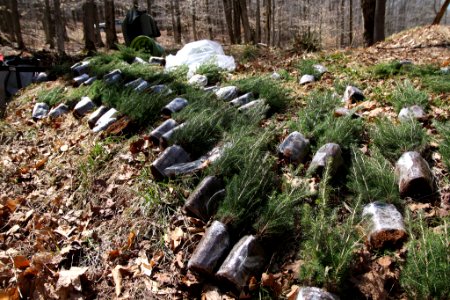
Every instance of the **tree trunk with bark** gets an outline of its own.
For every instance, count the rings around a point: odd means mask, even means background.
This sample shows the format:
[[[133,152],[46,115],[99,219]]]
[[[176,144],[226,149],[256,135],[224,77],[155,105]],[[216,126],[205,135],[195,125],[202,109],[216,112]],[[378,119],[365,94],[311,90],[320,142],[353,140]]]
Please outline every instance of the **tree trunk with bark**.
[[[85,50],[89,51],[89,52],[93,51],[95,52],[96,51],[95,40],[95,31],[94,26],[95,22],[94,9],[94,4],[93,0],[89,0],[84,3],[82,7],[83,13],[83,29],[85,45]]]
[[[345,46],[345,1],[343,0],[341,0],[340,5],[340,10],[339,8],[340,14],[340,45],[341,47]]]
[[[441,21],[442,18],[450,3],[450,0],[446,0],[437,14],[434,20],[433,21],[432,25],[438,25]]]
[[[18,11],[18,5],[17,0],[9,0],[9,4],[11,12],[12,22],[11,26],[13,31],[13,36],[14,36],[17,43],[18,48],[20,49],[24,49],[25,45],[23,41],[21,30],[20,19],[20,15]]]
[[[261,27],[260,4],[260,0],[256,0],[256,22],[255,39],[256,43],[260,43],[261,41]]]
[[[62,56],[65,55],[64,34],[64,24],[60,24],[60,26],[55,26],[56,28],[56,43],[58,54]],[[60,0],[55,0],[53,1],[54,7],[54,12],[55,20],[62,20],[62,17],[60,4]]]
[[[49,44],[50,49],[54,49],[55,45],[54,41],[55,33],[55,25],[52,16],[51,11],[50,4],[49,0],[45,0],[44,3],[43,19],[44,31],[46,39],[46,44]]]
[[[225,17],[227,28],[227,29],[231,44],[235,44],[236,40],[235,39],[233,28],[232,8],[232,5],[231,1],[233,0],[223,0],[224,10]]]
[[[182,35],[181,18],[181,13],[179,0],[174,0],[175,7],[176,23],[176,30],[177,38],[176,43],[181,44]]]
[[[151,0],[147,0],[147,10],[149,15],[153,14],[152,13],[152,6],[153,2],[152,4],[153,1]]]
[[[247,43],[251,42],[252,38],[251,30],[248,16],[246,0],[239,0],[239,9],[242,23],[244,30],[244,39],[245,43]]]
[[[114,0],[104,0],[105,23],[106,43],[106,47],[109,49],[117,49],[116,43],[117,44],[118,43],[116,31],[115,26],[115,9]]]
[[[196,1],[194,0],[191,3],[191,11],[192,29],[193,37],[194,41],[198,40],[197,30],[196,19]]]
[[[366,46],[370,46],[373,45],[374,41],[374,32],[375,12],[376,0],[361,0],[361,6],[363,15],[364,31],[363,35],[365,44]]]
[[[239,1],[241,0],[232,0],[233,6],[233,22],[234,32],[235,42],[239,44],[241,43],[241,24],[240,20],[241,20],[240,6]]]
[[[266,22],[265,26],[266,36],[266,44],[269,45],[270,45],[271,39],[271,33],[270,35],[271,27],[271,22],[272,6],[271,1],[273,0],[266,0],[266,5],[265,9],[266,15]]]
[[[211,20],[211,16],[210,5],[209,0],[205,0],[206,18],[207,25],[208,29],[208,36],[211,41],[213,38],[213,25]]]
[[[93,10],[94,15],[94,19],[95,37],[95,42],[97,47],[104,47],[104,44],[102,40],[100,30],[99,23],[100,23],[99,19],[98,8],[96,3],[94,1],[94,12]]]
[[[352,46],[353,42],[353,0],[349,0],[349,28],[348,35],[349,45]]]
[[[385,40],[385,18],[386,0],[376,0],[375,13],[374,20],[374,43]]]

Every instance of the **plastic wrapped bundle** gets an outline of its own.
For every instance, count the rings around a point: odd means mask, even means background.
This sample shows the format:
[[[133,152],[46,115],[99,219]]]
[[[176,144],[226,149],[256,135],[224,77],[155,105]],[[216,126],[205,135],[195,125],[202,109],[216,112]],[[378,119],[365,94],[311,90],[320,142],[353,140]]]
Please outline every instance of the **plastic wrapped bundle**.
[[[233,99],[230,103],[232,106],[239,107],[248,103],[253,100],[254,100],[254,96],[253,93],[249,92],[237,98]]]
[[[399,191],[401,197],[410,197],[418,199],[422,197],[431,195],[433,193],[434,189],[433,175],[428,164],[421,156],[418,152],[413,151],[404,153],[396,163],[396,173],[399,179]]]
[[[89,66],[90,62],[88,61],[81,61],[83,62],[79,62],[71,66],[71,70],[77,75],[81,75],[87,73],[89,70]]]
[[[264,251],[259,242],[254,236],[249,235],[241,238],[237,244],[232,249],[221,266],[216,274],[218,278],[232,284],[236,289],[240,290],[246,286],[250,276],[255,275],[264,267],[265,257]]]
[[[299,292],[297,296],[296,300],[339,300],[339,297],[336,296],[319,288],[315,287],[302,287]]]
[[[56,107],[50,110],[48,114],[48,117],[52,118],[56,118],[61,116],[69,112],[69,108],[66,104],[62,103]]]
[[[196,86],[203,87],[207,86],[208,82],[208,78],[204,75],[196,74],[191,77],[188,82],[190,85],[194,85]]]
[[[423,108],[417,105],[412,105],[414,106],[406,107],[402,108],[400,112],[399,111],[398,119],[402,122],[406,122],[412,120],[410,119],[415,119],[419,121],[425,121],[427,120],[427,116]]]
[[[216,96],[220,99],[226,101],[231,101],[231,100],[236,98],[238,95],[239,90],[238,89],[236,86],[227,86],[221,88],[215,92]]]
[[[328,143],[320,147],[314,156],[308,169],[308,173],[313,174],[321,174],[327,166],[330,168],[330,174],[334,174],[343,164],[342,152],[340,146],[334,143]]]
[[[154,129],[150,134],[150,139],[154,145],[158,145],[162,136],[163,135],[177,126],[177,125],[176,121],[172,119],[167,119],[169,120],[164,121],[161,125]]]
[[[106,129],[113,123],[117,120],[118,112],[115,108],[111,108],[99,118],[95,124],[94,128],[91,130],[96,133],[102,131]]]
[[[33,109],[32,116],[32,117],[35,121],[46,117],[49,110],[49,106],[45,103],[41,102],[42,103],[36,103]]]
[[[141,78],[138,78],[134,80],[129,82],[124,85],[125,87],[134,89],[139,86],[142,82],[145,82],[145,80]]]
[[[287,162],[291,163],[296,164],[302,163],[304,159],[309,152],[309,148],[310,144],[309,140],[304,137],[300,132],[294,131],[286,137],[284,141],[278,146],[278,153],[280,157],[284,158]]]
[[[394,205],[380,202],[375,202],[369,204],[364,207],[362,215],[365,221],[369,244],[376,249],[380,249],[389,246],[398,246],[406,239],[407,235],[404,227],[402,215],[399,212]]]
[[[230,236],[227,227],[222,223],[218,221],[214,221],[206,231],[202,239],[196,248],[188,263],[188,269],[194,273],[212,276],[217,267],[222,261],[230,247]]]
[[[88,97],[82,97],[80,101],[75,105],[73,113],[76,117],[81,117],[83,116],[94,109],[95,109],[95,105],[92,100]]]
[[[72,85],[76,87],[80,86],[82,84],[88,80],[89,80],[89,75],[87,74],[83,74],[79,76],[73,78]]]
[[[97,79],[97,77],[95,76],[93,76],[91,77],[85,81],[83,83],[84,86],[89,86],[93,84]]]
[[[312,75],[304,74],[306,75],[303,75],[300,79],[299,83],[302,85],[314,82],[315,81],[315,77]]]
[[[349,104],[353,102],[365,100],[365,97],[362,91],[359,89],[353,86],[347,86],[343,97],[343,102],[347,102]]]
[[[211,215],[215,212],[213,208],[217,205],[211,202],[218,200],[217,195],[214,199],[213,197],[216,193],[223,190],[223,184],[221,180],[215,176],[206,176],[200,183],[190,195],[186,201],[184,207],[183,207],[185,211],[205,221],[209,219]]]
[[[88,124],[91,129],[95,127],[96,122],[109,110],[108,108],[104,106],[101,106],[90,115],[88,120]]]
[[[202,157],[202,158],[190,162],[182,163],[175,164],[166,168],[164,171],[164,175],[167,177],[173,177],[181,175],[193,174],[206,168],[207,167],[206,158]]]
[[[169,147],[163,152],[159,156],[151,165],[151,171],[153,175],[156,180],[163,180],[166,176],[164,170],[169,167],[176,164],[189,162],[190,160],[189,154],[181,147],[176,145],[172,145],[174,146]]]
[[[173,113],[181,111],[182,109],[188,105],[188,101],[186,99],[177,97],[177,98],[174,99],[163,108],[161,112],[164,115],[169,116]]]
[[[160,139],[160,146],[164,148],[168,146],[171,141],[173,136],[176,131],[182,129],[185,125],[186,127],[186,123],[183,123],[179,125],[163,134]]]
[[[122,72],[118,69],[116,69],[112,71],[104,76],[103,79],[104,80],[106,84],[114,84],[119,82],[122,78]]]

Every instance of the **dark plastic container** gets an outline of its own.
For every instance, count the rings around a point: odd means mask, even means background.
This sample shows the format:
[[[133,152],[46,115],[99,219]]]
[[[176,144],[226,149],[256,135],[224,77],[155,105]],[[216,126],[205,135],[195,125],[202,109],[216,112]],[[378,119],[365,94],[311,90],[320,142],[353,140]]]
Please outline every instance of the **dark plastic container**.
[[[175,132],[178,130],[182,129],[186,124],[187,123],[183,123],[179,125],[168,131],[162,135],[160,139],[160,143],[161,147],[166,148],[170,143]]]
[[[216,274],[219,279],[231,284],[233,286],[238,290],[242,290],[247,284],[250,276],[259,274],[258,273],[263,269],[265,261],[265,253],[259,241],[253,235],[248,235],[241,238],[237,244],[235,244]]]
[[[254,100],[254,96],[253,93],[249,92],[237,98],[236,98],[229,102],[232,106],[239,107],[248,103],[253,100]]]
[[[163,115],[170,116],[174,113],[180,111],[185,107],[188,105],[188,101],[186,99],[182,98],[175,98],[163,108],[161,112]]]
[[[88,120],[88,124],[91,129],[95,127],[96,122],[110,109],[104,106],[101,106],[90,115]]]
[[[215,176],[206,176],[200,183],[196,188],[190,195],[186,201],[184,206],[184,210],[189,214],[206,221],[214,212],[210,211],[214,203],[210,203],[211,199],[215,194],[223,189],[223,184],[221,180]]]
[[[311,174],[322,174],[326,166],[331,162],[331,165],[329,165],[331,175],[335,174],[339,168],[343,165],[342,151],[339,145],[334,143],[327,143],[320,148],[316,153],[313,158],[307,172]]]
[[[212,277],[215,271],[222,261],[230,247],[230,236],[226,225],[218,221],[214,221],[206,231],[202,239],[196,248],[188,263],[188,269],[195,273],[205,275]]]
[[[295,164],[296,165],[303,162],[309,152],[310,148],[310,144],[309,140],[304,137],[301,133],[295,131],[290,133],[278,147],[278,155],[286,161],[286,162]]]
[[[84,83],[85,82],[89,79],[89,75],[87,74],[83,74],[79,76],[73,78],[73,86],[77,87]]]
[[[177,126],[177,125],[176,121],[172,119],[169,119],[165,121],[151,132],[150,135],[150,139],[154,145],[159,145],[160,139],[162,136],[162,135],[166,133]]]
[[[177,145],[172,145],[174,146],[169,147],[163,152],[160,155],[151,165],[151,171],[156,181],[157,180],[163,180],[166,176],[164,170],[169,167],[176,164],[189,162],[190,160],[189,154],[181,147]]]

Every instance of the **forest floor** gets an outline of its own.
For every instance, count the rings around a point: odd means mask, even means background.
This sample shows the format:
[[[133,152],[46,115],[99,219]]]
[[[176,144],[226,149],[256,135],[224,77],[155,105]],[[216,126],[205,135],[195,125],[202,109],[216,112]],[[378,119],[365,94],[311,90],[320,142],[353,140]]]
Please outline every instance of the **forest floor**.
[[[237,294],[214,280],[196,276],[187,270],[187,263],[209,224],[183,214],[182,205],[201,178],[179,178],[162,182],[154,181],[149,167],[163,150],[150,144],[146,137],[158,121],[145,128],[134,129],[131,134],[112,136],[93,134],[84,118],[78,119],[71,114],[52,120],[32,121],[31,113],[43,92],[70,85],[66,79],[60,78],[55,81],[31,85],[20,92],[9,104],[6,118],[0,121],[0,299],[218,299],[251,298],[294,299],[300,287],[309,283],[298,274],[306,259],[301,254],[301,226],[288,234],[289,238],[271,253],[262,271],[250,278],[249,285]],[[395,61],[408,60],[418,66],[441,68],[450,66],[450,27],[439,26],[419,28],[400,33],[373,47],[304,53],[297,51],[248,46],[233,46],[225,49],[237,60],[238,67],[229,80],[255,76],[266,76],[275,71],[283,75],[279,84],[290,91],[288,108],[262,121],[261,127],[274,128],[278,145],[288,135],[291,122],[295,122],[309,95],[316,92],[331,91],[342,95],[345,84],[350,83],[363,91],[366,100],[349,104],[348,108],[357,110],[367,129],[383,116],[396,123],[397,114],[390,95],[407,79],[418,90],[428,94],[428,120],[424,125],[428,140],[425,156],[436,179],[438,188],[432,199],[424,202],[408,198],[402,200],[400,210],[403,215],[421,216],[428,229],[447,234],[450,203],[450,187],[449,172],[440,149],[444,138],[433,122],[450,124],[450,81],[439,82],[439,88],[417,75],[392,74],[389,64]],[[322,286],[346,299],[406,299],[412,296],[399,280],[408,254],[407,243],[396,249],[373,251],[364,240],[363,230],[358,225],[353,228],[361,237],[352,257],[354,267],[344,280],[352,287],[342,292],[332,284]],[[306,85],[298,85],[302,61],[316,61],[329,69],[319,81]],[[288,180],[298,177],[288,166],[280,168],[279,177]],[[344,200],[353,195],[346,189],[338,186],[343,192],[339,211],[351,210]],[[374,143],[370,138],[364,138],[358,147],[367,153]],[[450,276],[448,252],[443,263],[443,277]],[[319,178],[310,180],[313,190],[319,188]],[[220,85],[228,85],[225,78]],[[362,134],[368,136],[369,129]]]

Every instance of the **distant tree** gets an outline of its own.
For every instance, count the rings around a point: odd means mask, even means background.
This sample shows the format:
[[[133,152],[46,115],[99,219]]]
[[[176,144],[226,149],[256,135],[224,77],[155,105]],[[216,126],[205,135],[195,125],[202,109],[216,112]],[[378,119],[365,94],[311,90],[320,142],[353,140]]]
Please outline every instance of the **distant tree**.
[[[245,43],[247,43],[251,42],[252,38],[251,30],[249,20],[247,9],[247,7],[246,0],[239,0],[238,2],[239,6],[239,10],[240,16],[242,23],[244,31],[244,39]]]
[[[151,16],[152,12],[152,5],[153,1],[151,0],[147,0],[147,8],[148,14],[150,14]]]
[[[118,41],[115,26],[115,9],[114,0],[104,0],[105,21],[106,43],[106,47],[109,49],[117,49],[116,45]]]
[[[256,0],[256,21],[255,40],[257,43],[261,42],[261,27],[260,4],[260,0]]]
[[[50,49],[54,49],[55,45],[54,41],[55,33],[55,25],[52,16],[50,4],[49,0],[44,0],[43,21],[43,26],[45,35],[46,43],[47,44],[49,44],[50,48]]]
[[[269,45],[270,45],[271,39],[270,33],[271,27],[271,19],[272,9],[271,1],[276,1],[274,0],[266,0],[266,6],[265,10],[266,18],[266,25],[265,23],[266,31],[266,44]]]
[[[21,30],[20,19],[20,15],[18,11],[18,5],[17,0],[9,0],[9,4],[11,12],[12,21],[12,25],[11,27],[13,32],[13,36],[14,36],[17,43],[19,49],[24,49],[25,45],[23,41]]]
[[[364,24],[364,39],[366,46],[370,46],[379,41],[384,40],[385,12],[386,0],[361,0],[361,5],[363,14]]]
[[[83,17],[83,32],[85,44],[85,50],[90,51],[96,51],[95,40],[95,30],[94,26],[95,22],[94,10],[95,6],[93,0],[88,0],[82,5]]]
[[[56,42],[57,50],[59,55],[65,55],[64,34],[64,22],[60,22],[63,24],[56,25]],[[60,0],[55,0],[53,1],[54,7],[54,12],[55,20],[62,20],[62,17],[60,5]]]
[[[101,37],[100,29],[99,22],[100,24],[99,17],[99,13],[98,8],[96,3],[94,1],[94,11],[93,9],[94,16],[94,20],[95,38],[95,42],[97,47],[104,47],[104,44]]]
[[[446,0],[443,4],[441,8],[437,14],[434,20],[433,21],[432,25],[438,25],[441,21],[442,18],[450,3],[450,0]]]
[[[232,7],[232,0],[223,0],[224,10],[225,17],[227,28],[228,34],[230,39],[230,43],[233,44],[236,42],[233,29]]]

